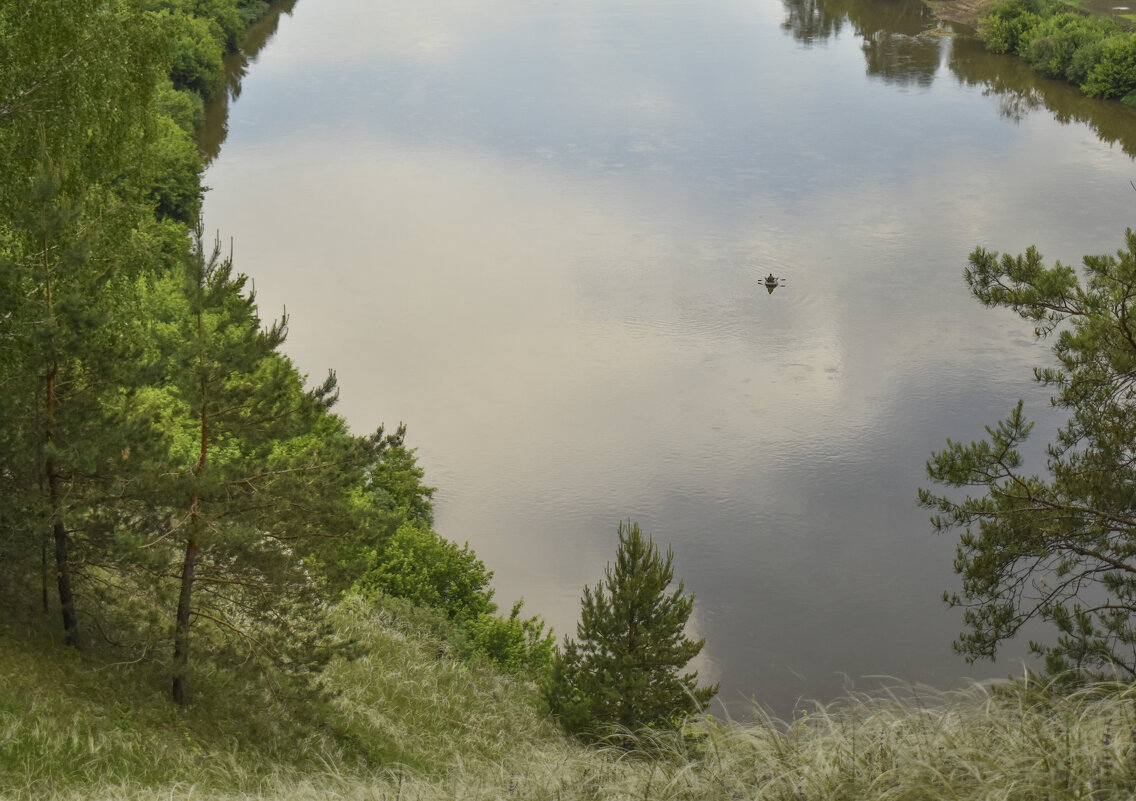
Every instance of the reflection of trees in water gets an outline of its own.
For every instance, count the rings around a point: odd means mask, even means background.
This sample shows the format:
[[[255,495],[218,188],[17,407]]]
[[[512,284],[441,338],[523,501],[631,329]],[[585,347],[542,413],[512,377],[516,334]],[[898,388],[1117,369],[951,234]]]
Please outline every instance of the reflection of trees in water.
[[[781,27],[792,33],[794,38],[806,44],[812,44],[819,41],[823,41],[839,33],[845,21],[845,16],[840,10],[832,10],[833,3],[829,3],[824,0],[783,0],[787,16]]]
[[[1018,122],[1031,112],[1044,108],[1053,114],[1054,119],[1063,124],[1078,123],[1088,125],[1101,140],[1109,144],[1119,144],[1125,154],[1136,158],[1136,110],[1114,101],[1104,101],[1086,97],[1075,85],[1041,77],[1020,58],[987,53],[979,41],[972,39],[959,39],[952,48],[949,61],[950,70],[962,85],[981,87],[984,95],[997,97],[1001,115]]]
[[[923,33],[934,23],[929,11],[919,0],[783,0],[787,15],[782,27],[804,44],[814,44],[839,34],[846,21],[862,39],[868,73],[891,83],[929,85],[933,79],[941,60],[942,39]]]
[[[1087,124],[1108,144],[1118,143],[1126,154],[1136,158],[1136,111],[1117,102],[1089,99],[1073,85],[1040,77],[1021,58],[989,54],[973,36],[936,36],[951,29],[938,27],[932,13],[918,0],[782,0],[787,14],[782,27],[801,43],[812,45],[838,35],[846,23],[862,38],[868,74],[899,85],[930,85],[944,61],[962,84],[982,87],[983,94],[997,98],[1001,115],[1016,121],[1041,107],[1051,111],[1058,122]]]
[[[253,62],[260,51],[276,33],[282,15],[291,13],[298,0],[275,0],[263,17],[252,24],[245,33],[237,52],[224,56],[226,87],[206,104],[204,121],[197,134],[197,143],[207,165],[215,159],[227,134],[228,103],[240,96],[241,82],[247,73],[249,64]]]
[[[889,83],[930,85],[939,67],[945,37],[925,35],[918,36],[882,31],[878,31],[869,39],[865,39],[862,47],[867,61],[867,73],[879,77]]]

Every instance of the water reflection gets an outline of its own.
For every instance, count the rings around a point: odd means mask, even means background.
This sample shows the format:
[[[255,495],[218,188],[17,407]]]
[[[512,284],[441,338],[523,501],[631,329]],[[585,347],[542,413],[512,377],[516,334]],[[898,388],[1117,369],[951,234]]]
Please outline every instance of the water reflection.
[[[950,55],[949,68],[961,85],[979,87],[985,95],[996,97],[1003,116],[1018,122],[1034,111],[1043,109],[1052,113],[1053,119],[1063,124],[1087,124],[1102,142],[1119,144],[1125,154],[1136,157],[1136,110],[1115,101],[1102,101],[1088,98],[1074,85],[1041,77],[1022,60],[1013,57],[992,55],[983,49],[981,42],[970,38],[960,38],[955,42]]]
[[[868,74],[882,78],[885,82],[903,85],[914,83],[923,86],[930,85],[938,70],[944,50],[949,49],[949,38],[931,33],[922,33],[915,35],[880,30],[865,40],[863,47],[868,67]]]
[[[1123,231],[1129,158],[1042,114],[1011,123],[975,85],[946,78],[963,40],[921,38],[934,24],[914,4],[878,1],[782,6],[780,0],[579,0],[575,2],[324,0],[297,4],[236,105],[226,155],[211,166],[206,210],[237,243],[240,268],[256,278],[262,308],[292,312],[289,352],[312,375],[336,368],[344,391],[340,409],[359,431],[404,419],[438,493],[438,530],[473,547],[492,569],[502,604],[522,596],[562,634],[573,630],[581,587],[594,582],[614,552],[615,522],[630,517],[675,549],[677,571],[697,597],[695,627],[708,641],[703,665],[729,700],[753,696],[787,713],[800,692],[831,699],[847,675],[889,674],[945,685],[970,671],[949,650],[960,621],[938,598],[950,586],[953,543],[934,538],[914,500],[924,460],[949,437],[977,437],[1025,394],[1032,410],[1046,405],[1028,378],[1045,354],[1019,325],[972,302],[959,273],[974,244],[1020,249],[1033,242],[1049,256],[1073,262]],[[788,280],[773,299],[762,281],[770,273]],[[1014,667],[975,668],[999,676]]]
[[[230,102],[240,97],[242,82],[251,64],[255,63],[258,54],[272,39],[276,33],[282,16],[291,14],[298,0],[275,0],[263,17],[255,22],[246,32],[237,52],[224,56],[225,76],[225,88],[206,104],[204,122],[197,135],[197,143],[207,165],[217,157],[228,132],[228,111]]]
[[[787,16],[781,27],[790,32],[798,40],[807,45],[825,41],[841,32],[848,17],[843,10],[824,0],[783,0]]]
[[[815,45],[839,34],[846,21],[861,38],[869,75],[880,77],[888,83],[929,85],[938,71],[945,43],[936,33],[945,29],[938,28],[929,8],[917,0],[783,0],[787,15],[782,27],[805,45]]]
[[[917,0],[782,0],[786,16],[781,26],[798,41],[810,47],[838,36],[846,23],[863,40],[861,45],[867,64],[867,74],[897,85],[929,86],[944,65],[961,85],[977,87],[987,96],[996,97],[1001,115],[1017,122],[1039,109],[1049,110],[1060,124],[1081,123],[1090,126],[1104,143],[1119,144],[1127,155],[1136,156],[1136,110],[1119,103],[1095,100],[1085,96],[1075,85],[1041,77],[1020,58],[988,53],[974,36],[954,36],[961,28],[937,21],[931,11]]]

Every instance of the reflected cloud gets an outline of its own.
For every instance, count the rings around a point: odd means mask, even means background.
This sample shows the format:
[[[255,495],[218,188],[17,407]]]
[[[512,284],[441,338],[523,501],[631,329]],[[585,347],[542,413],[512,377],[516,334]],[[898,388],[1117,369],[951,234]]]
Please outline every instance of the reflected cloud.
[[[731,691],[783,697],[792,671],[894,672],[910,657],[918,680],[937,670],[959,676],[948,649],[958,624],[940,606],[937,593],[950,582],[951,542],[931,538],[913,496],[923,462],[946,436],[978,435],[1025,391],[1038,350],[1016,320],[984,310],[967,295],[960,271],[976,243],[1017,251],[1036,241],[1044,253],[1072,262],[1117,234],[1130,203],[1129,158],[1037,114],[1008,125],[981,95],[989,80],[961,41],[923,41],[924,18],[902,2],[889,29],[862,3],[801,5],[802,19],[836,7],[847,22],[815,25],[829,46],[804,48],[779,28],[781,5],[727,2],[710,15],[701,3],[489,5],[366,9],[358,0],[297,4],[297,18],[281,28],[281,58],[251,72],[232,142],[208,175],[207,227],[236,237],[236,267],[254,276],[266,318],[286,306],[292,318],[288,352],[312,375],[339,372],[343,412],[358,431],[403,420],[438,493],[438,528],[447,538],[469,541],[492,569],[502,605],[521,595],[562,634],[573,631],[581,591],[613,556],[616,521],[630,517],[675,548],[678,571],[699,598],[696,625]],[[930,81],[933,64],[971,70],[974,82]],[[771,272],[787,283],[769,294],[762,279]]]

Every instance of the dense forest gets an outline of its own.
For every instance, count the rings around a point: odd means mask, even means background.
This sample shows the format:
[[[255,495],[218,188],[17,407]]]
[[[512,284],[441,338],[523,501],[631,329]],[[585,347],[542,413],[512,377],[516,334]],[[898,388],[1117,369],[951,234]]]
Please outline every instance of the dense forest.
[[[226,88],[222,56],[235,48],[245,27],[269,8],[262,0],[158,0],[140,3],[93,0],[49,0],[0,10],[4,60],[0,74],[0,150],[6,169],[0,189],[0,382],[6,395],[0,419],[0,598],[6,619],[42,629],[50,619],[63,647],[97,651],[109,660],[155,660],[165,665],[176,703],[189,703],[195,670],[244,667],[302,676],[344,644],[326,635],[322,610],[347,595],[386,593],[437,608],[463,629],[473,647],[507,669],[539,668],[551,658],[551,640],[538,619],[498,614],[489,585],[491,574],[469,549],[440,538],[432,527],[431,496],[403,428],[357,435],[335,413],[335,374],[310,382],[282,352],[288,320],[262,321],[246,280],[196,222],[202,198],[201,161],[193,138],[205,100]]]

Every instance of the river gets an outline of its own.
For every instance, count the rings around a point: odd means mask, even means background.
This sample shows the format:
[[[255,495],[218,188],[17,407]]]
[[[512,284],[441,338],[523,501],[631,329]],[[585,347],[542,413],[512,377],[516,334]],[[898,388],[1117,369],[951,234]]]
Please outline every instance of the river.
[[[599,581],[615,552],[617,522],[631,517],[675,554],[676,573],[697,599],[690,630],[707,641],[697,666],[735,715],[752,699],[785,716],[802,697],[828,701],[849,687],[872,688],[880,675],[939,687],[1020,672],[1024,646],[1010,646],[996,664],[968,665],[950,649],[962,615],[941,603],[942,591],[957,588],[951,537],[936,537],[915,498],[928,456],[950,439],[975,440],[1021,398],[1038,422],[1035,462],[1058,423],[1030,370],[1050,357],[1025,324],[1007,312],[986,310],[970,297],[961,274],[974,245],[1018,253],[1031,244],[1063,263],[1119,248],[1135,204],[1136,112],[1035,77],[1014,58],[986,55],[966,30],[937,22],[909,0],[442,0],[427,4],[373,0],[299,0],[255,46],[223,126],[228,134],[205,179],[207,227],[235,240],[235,266],[253,278],[263,315],[290,314],[289,353],[314,380],[335,368],[342,388],[339,409],[359,432],[402,421],[437,494],[437,530],[470,544],[493,571],[502,607],[519,597],[563,634],[574,632],[581,588]],[[761,283],[768,272],[783,279],[771,293]]]

